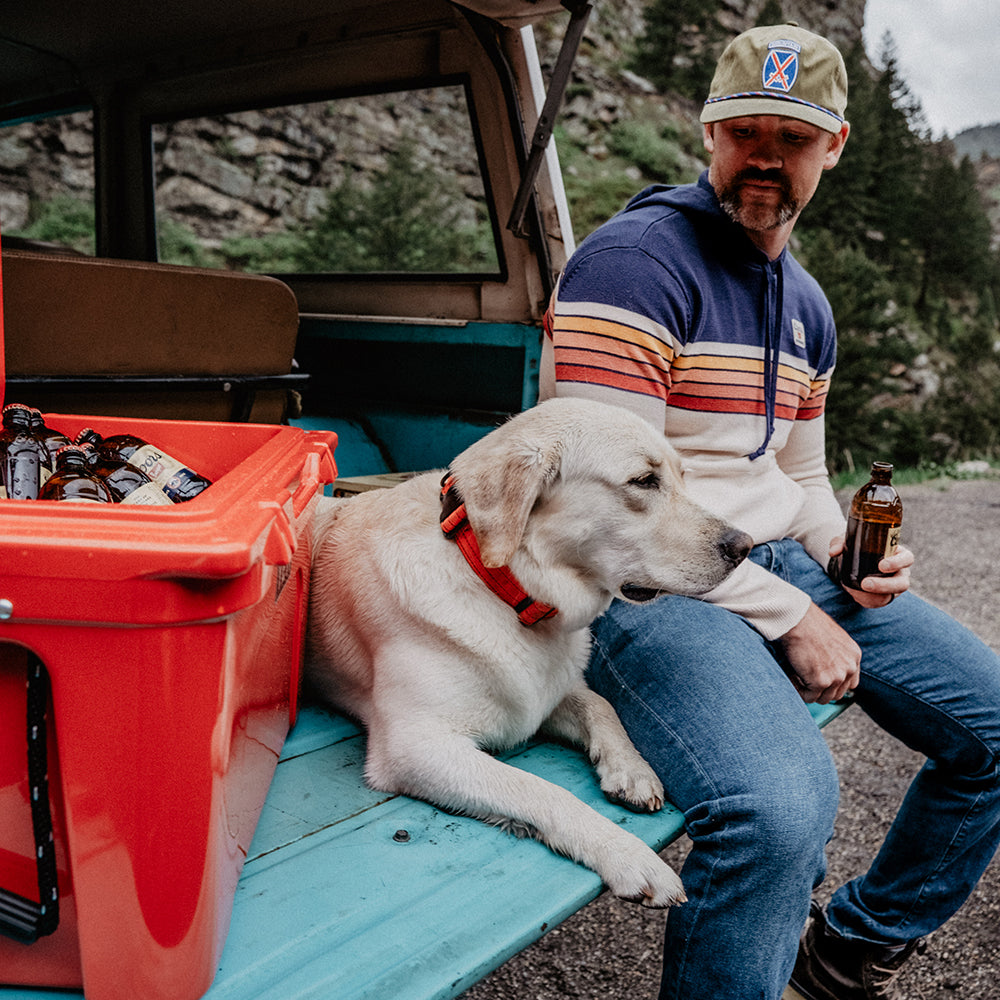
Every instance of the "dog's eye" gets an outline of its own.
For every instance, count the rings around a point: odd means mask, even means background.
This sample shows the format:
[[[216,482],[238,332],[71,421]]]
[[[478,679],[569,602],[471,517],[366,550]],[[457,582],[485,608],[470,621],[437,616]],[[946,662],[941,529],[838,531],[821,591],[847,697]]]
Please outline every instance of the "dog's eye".
[[[629,485],[636,486],[642,489],[658,489],[660,485],[660,478],[658,474],[654,472],[649,472],[645,474],[629,480]]]

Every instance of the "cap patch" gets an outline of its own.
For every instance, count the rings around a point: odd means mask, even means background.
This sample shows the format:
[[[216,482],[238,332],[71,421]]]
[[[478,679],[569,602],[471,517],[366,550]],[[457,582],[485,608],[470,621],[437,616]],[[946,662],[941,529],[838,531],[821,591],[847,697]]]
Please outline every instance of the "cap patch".
[[[767,56],[765,57],[762,74],[763,87],[768,90],[775,90],[785,93],[790,92],[798,76],[800,45],[792,40],[780,39],[769,43]]]

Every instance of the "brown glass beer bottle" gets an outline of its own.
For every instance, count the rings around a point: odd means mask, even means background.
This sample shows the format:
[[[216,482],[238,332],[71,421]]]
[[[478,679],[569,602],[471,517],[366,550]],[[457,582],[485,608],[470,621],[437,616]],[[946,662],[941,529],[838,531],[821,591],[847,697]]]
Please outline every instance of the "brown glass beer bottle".
[[[891,481],[893,467],[891,463],[876,461],[871,468],[871,478],[853,497],[849,513],[844,549],[841,559],[840,583],[846,587],[860,591],[862,579],[867,576],[886,576],[877,569],[880,560],[895,553],[900,535],[903,508],[901,500]]]
[[[48,426],[45,422],[43,414],[35,407],[32,411],[32,430],[46,448],[49,458],[48,468],[50,472],[54,466],[54,456],[58,449],[73,442],[64,434]]]
[[[31,407],[11,402],[2,408],[2,430],[0,434],[0,484],[4,489],[4,495],[11,499],[37,499],[41,485],[43,466],[47,460],[45,447],[34,434],[31,427]]]
[[[133,505],[162,506],[173,506],[174,502],[141,470],[123,460],[104,455],[88,444],[87,464],[91,472],[105,483],[116,502]]]
[[[107,486],[88,470],[84,448],[71,444],[57,450],[55,461],[55,470],[40,491],[38,499],[80,502],[113,503],[113,497]]]
[[[85,427],[75,436],[74,443],[81,445],[89,445],[96,451],[103,439],[101,435],[91,427]]]
[[[137,436],[126,434],[120,434],[105,438],[97,445],[99,456],[121,459],[144,472],[173,502],[181,502],[193,499],[212,483],[185,466],[159,448],[146,442]]]

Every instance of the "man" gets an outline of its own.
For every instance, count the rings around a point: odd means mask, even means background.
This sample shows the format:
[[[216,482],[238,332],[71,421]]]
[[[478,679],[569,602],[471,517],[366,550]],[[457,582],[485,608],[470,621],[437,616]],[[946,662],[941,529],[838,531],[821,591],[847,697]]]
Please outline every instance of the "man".
[[[615,705],[634,741],[662,778],[671,800],[683,810],[692,847],[682,875],[689,901],[668,914],[661,997],[682,1000],[775,1000],[783,994],[815,1000],[861,1000],[888,995],[892,980],[919,940],[955,913],[990,862],[1000,839],[1000,657],[951,619],[907,591],[913,554],[902,545],[858,591],[847,591],[826,574],[829,559],[841,552],[845,523],[824,468],[824,402],[835,360],[835,323],[823,292],[787,250],[791,231],[825,171],[836,166],[847,140],[845,67],[834,45],[791,24],[751,29],[732,41],[720,60],[701,118],[711,166],[695,185],[649,188],[583,242],[565,270],[548,316],[541,395],[584,395],[632,408],[662,430],[681,454],[688,493],[753,535],[758,545],[731,578],[701,601],[669,595],[642,606],[619,601],[596,623],[589,681]],[[850,695],[881,727],[928,757],[869,872],[837,890],[825,911],[810,905],[811,890],[821,881],[838,801],[838,783],[831,756],[805,705]]]

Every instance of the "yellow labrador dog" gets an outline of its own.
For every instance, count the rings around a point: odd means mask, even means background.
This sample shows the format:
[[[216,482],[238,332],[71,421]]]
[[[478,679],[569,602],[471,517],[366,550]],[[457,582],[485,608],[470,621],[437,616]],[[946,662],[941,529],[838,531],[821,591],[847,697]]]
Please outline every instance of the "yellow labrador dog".
[[[586,748],[606,796],[637,810],[657,811],[665,802],[662,784],[631,743],[610,704],[585,686],[590,641],[588,626],[617,597],[640,603],[667,592],[698,596],[716,586],[745,558],[752,538],[691,502],[682,491],[677,457],[660,433],[624,409],[585,400],[556,398],[518,415],[455,457],[443,484],[441,473],[424,474],[395,487],[324,504],[318,516],[309,617],[308,677],[320,696],[358,719],[367,729],[366,781],[376,789],[408,794],[540,839],[551,848],[595,870],[616,895],[656,908],[684,900],[680,878],[649,847],[567,791],[485,752],[516,746],[540,730]]]

